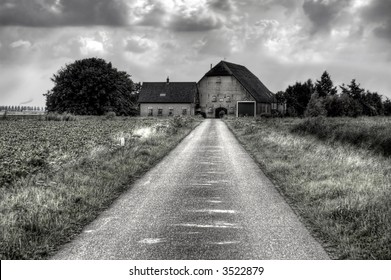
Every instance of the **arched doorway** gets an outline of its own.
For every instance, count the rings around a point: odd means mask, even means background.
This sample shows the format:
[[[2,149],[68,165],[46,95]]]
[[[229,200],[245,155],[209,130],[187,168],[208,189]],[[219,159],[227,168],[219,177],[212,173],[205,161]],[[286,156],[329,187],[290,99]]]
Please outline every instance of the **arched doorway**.
[[[228,112],[226,108],[220,107],[221,108],[216,108],[215,113],[215,118],[220,118],[220,112],[224,112],[224,115],[227,115]]]

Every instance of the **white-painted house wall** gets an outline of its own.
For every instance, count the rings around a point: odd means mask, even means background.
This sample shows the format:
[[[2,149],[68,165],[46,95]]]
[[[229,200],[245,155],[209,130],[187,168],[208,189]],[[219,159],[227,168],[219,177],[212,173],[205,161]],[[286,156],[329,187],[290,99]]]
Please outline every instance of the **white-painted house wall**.
[[[169,112],[171,111],[173,115],[182,115],[183,113],[183,109],[186,109],[187,113],[186,115],[194,115],[194,104],[186,103],[141,103],[140,106],[140,116],[147,117],[145,116],[150,116],[149,113],[151,108],[153,111],[153,116],[158,116],[158,112],[160,108],[162,111],[162,116],[164,117],[169,116]]]

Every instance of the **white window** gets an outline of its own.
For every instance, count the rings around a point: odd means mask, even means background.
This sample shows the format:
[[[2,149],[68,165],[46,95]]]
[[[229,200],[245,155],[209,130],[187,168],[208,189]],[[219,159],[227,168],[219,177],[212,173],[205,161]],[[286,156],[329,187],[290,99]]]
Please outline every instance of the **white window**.
[[[173,116],[174,109],[171,107],[169,109],[169,113],[168,114],[169,116]]]
[[[221,83],[221,77],[216,77],[216,83]]]
[[[156,115],[161,116],[163,115],[163,109],[161,108],[158,109],[158,114]]]
[[[154,108],[150,107],[148,109],[148,116],[153,116],[153,109]]]
[[[217,97],[216,96],[212,96],[212,102],[217,102]]]
[[[226,97],[226,102],[231,102],[231,97],[229,96]]]

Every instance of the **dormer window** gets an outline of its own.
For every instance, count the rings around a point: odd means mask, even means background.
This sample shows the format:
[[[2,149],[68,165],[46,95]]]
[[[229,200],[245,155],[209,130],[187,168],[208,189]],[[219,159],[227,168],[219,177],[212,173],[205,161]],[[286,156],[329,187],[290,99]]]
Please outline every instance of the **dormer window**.
[[[166,93],[160,93],[160,97],[166,97]]]

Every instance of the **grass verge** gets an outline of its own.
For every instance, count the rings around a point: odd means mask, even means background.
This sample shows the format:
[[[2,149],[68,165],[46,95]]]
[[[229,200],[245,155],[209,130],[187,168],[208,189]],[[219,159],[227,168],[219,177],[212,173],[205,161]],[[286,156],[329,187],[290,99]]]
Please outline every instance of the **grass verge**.
[[[103,210],[109,206],[123,191],[129,188],[132,182],[151,168],[179,143],[201,121],[178,118],[174,118],[169,120],[159,119],[154,120],[148,119],[144,122],[146,127],[138,127],[136,137],[128,137],[124,147],[108,148],[103,145],[96,147],[74,160],[72,164],[63,164],[60,169],[53,172],[45,169],[19,178],[6,187],[0,187],[0,226],[2,230],[0,237],[0,259],[47,259],[63,244],[69,241],[77,234]],[[85,122],[79,129],[87,129],[90,122]],[[109,127],[121,125],[112,120]],[[73,140],[71,135],[65,135],[69,141]],[[99,126],[103,127],[104,123],[99,120]],[[135,133],[132,129],[128,134]]]
[[[376,153],[386,156],[391,156],[391,118],[383,117],[375,117],[367,118],[363,117],[354,119],[350,118],[329,118],[319,117],[317,118],[309,118],[299,122],[292,127],[292,132],[302,135],[314,135],[319,139],[326,142],[333,143],[338,142],[343,144],[347,144],[370,150]]]
[[[305,136],[291,133],[292,128],[297,124],[299,120],[285,119],[260,120],[248,119],[225,120],[229,127],[261,167],[264,172],[273,180],[292,207],[299,214],[315,236],[319,238],[332,258],[341,259],[391,259],[391,191],[391,160],[368,150],[349,145],[345,145],[338,142],[333,143],[321,141],[317,137],[309,135]]]

